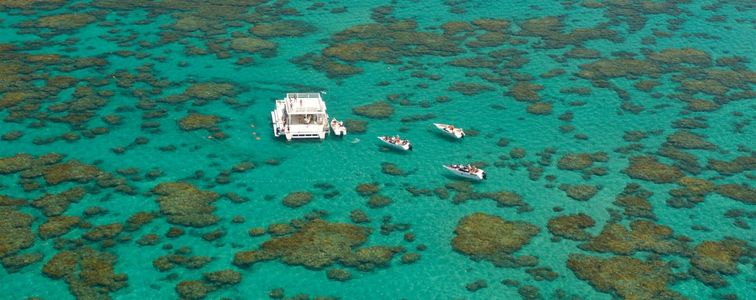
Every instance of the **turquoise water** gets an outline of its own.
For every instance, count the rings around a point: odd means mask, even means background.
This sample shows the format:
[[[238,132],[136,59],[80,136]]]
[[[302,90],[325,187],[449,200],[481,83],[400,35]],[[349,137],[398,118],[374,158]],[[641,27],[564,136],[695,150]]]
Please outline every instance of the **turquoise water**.
[[[0,195],[28,201],[22,205],[0,205],[0,212],[18,211],[33,217],[31,224],[1,226],[0,239],[8,244],[31,234],[33,241],[0,254],[5,266],[0,269],[0,298],[76,298],[69,281],[80,277],[82,266],[58,280],[43,272],[64,240],[73,241],[64,248],[77,254],[88,248],[115,255],[112,272],[97,272],[98,277],[127,274],[126,285],[98,295],[120,299],[179,298],[176,287],[185,280],[202,280],[204,273],[228,269],[240,272],[241,282],[212,289],[206,298],[266,299],[275,288],[283,288],[286,295],[332,296],[347,299],[505,299],[523,297],[517,287],[500,283],[507,279],[538,288],[540,298],[608,299],[633,296],[619,291],[636,283],[603,287],[595,278],[624,276],[604,270],[588,280],[566,264],[572,253],[609,259],[624,256],[667,263],[677,279],[661,286],[688,298],[712,298],[728,295],[747,300],[754,297],[754,168],[754,109],[755,9],[750,2],[703,1],[654,3],[517,1],[360,2],[260,1],[160,1],[118,5],[116,1],[24,2],[0,1],[0,135],[0,158],[26,153],[36,157],[53,152],[64,155],[62,162],[77,160],[121,179],[134,193],[97,185],[96,180],[68,181],[57,184],[18,171],[0,172]],[[275,259],[243,268],[232,263],[237,252],[257,249],[274,235],[250,236],[249,229],[293,221],[315,211],[328,212],[320,218],[333,223],[351,223],[350,211],[364,210],[372,221],[358,225],[373,230],[363,246],[401,246],[422,258],[408,265],[396,254],[387,265],[365,272],[338,262],[323,269],[312,269]],[[536,280],[525,271],[532,267],[498,267],[487,260],[476,260],[451,246],[460,220],[477,212],[532,224],[541,230],[512,255],[537,257],[537,267],[548,267],[559,275],[552,280]],[[586,230],[593,238],[614,221],[627,228],[632,221],[643,220],[670,227],[674,239],[686,240],[683,253],[656,253],[640,248],[632,253],[590,250],[581,245],[587,242],[557,238],[546,226],[553,217],[584,213],[596,222]],[[333,118],[367,121],[367,131],[317,142],[274,139],[269,118],[275,99],[294,91],[321,91]],[[43,239],[38,228],[49,219],[31,201],[79,186],[88,192],[61,214],[80,217],[94,226],[125,222],[138,211],[156,212],[157,218],[135,231],[122,231],[109,242],[81,239],[90,229],[79,225],[57,238]],[[212,203],[218,223],[200,228],[170,223],[151,190],[165,182],[184,182],[217,194],[234,193],[248,200],[239,204],[222,196]],[[414,197],[407,187],[434,190],[456,181],[442,170],[441,164],[481,162],[490,179],[472,185],[475,192],[510,191],[522,197],[526,207],[498,207],[495,201],[484,199],[455,203],[431,193]],[[666,146],[696,157],[700,170],[680,166],[675,178],[660,184],[628,170],[631,157],[650,156],[671,167],[676,161],[659,153]],[[696,246],[729,237],[744,242],[727,258],[710,253],[706,259],[735,269],[711,268],[706,272],[727,282],[726,286],[705,283],[692,274]],[[637,217],[613,202],[630,182],[654,193],[648,197],[655,219]],[[208,256],[212,260],[197,270],[179,266],[161,273],[152,262],[182,247],[192,248],[191,256]],[[670,191],[684,187],[682,176],[707,180],[712,186],[695,206],[675,207]],[[589,168],[605,168],[605,175],[584,176],[583,172],[558,167],[565,154],[606,152],[606,161],[594,161]],[[583,73],[590,64],[623,56],[622,51],[653,66],[634,71],[626,62],[591,78]],[[707,127],[687,129],[713,145],[696,147],[693,142],[664,145],[679,130],[674,122],[693,117]],[[415,151],[404,153],[382,150],[374,136],[399,133],[413,142]],[[393,203],[376,209],[354,189],[361,183],[377,183]],[[217,129],[181,130],[179,122],[190,113],[218,116]],[[231,84],[233,92],[218,95],[188,94],[177,103],[171,102],[198,82]],[[354,113],[354,107],[386,100],[395,112],[386,118],[371,118]],[[474,21],[489,18],[510,22],[501,32],[489,32],[490,46],[476,47],[474,41],[488,32]],[[254,36],[275,44],[275,50],[241,51],[231,39]],[[582,184],[600,187],[588,201],[573,200],[558,186]],[[348,28],[367,24],[391,26],[411,19],[417,26],[399,34],[399,25],[378,33],[360,26],[348,40],[339,39]],[[465,140],[444,139],[430,124],[434,122],[451,123],[468,130]],[[346,51],[341,58],[324,50],[338,44],[364,43],[379,50],[378,60],[367,50]],[[281,21],[296,21],[308,28],[299,33],[281,33],[292,24],[265,34],[253,29]],[[313,201],[296,209],[282,205],[282,198],[295,191],[312,192]],[[537,99],[517,101],[516,82],[541,85]],[[319,60],[360,68],[362,72],[339,76],[317,65]],[[13,271],[6,262],[17,255],[40,253],[43,258]],[[456,20],[469,27],[469,32],[444,37],[443,25]],[[701,90],[723,87],[725,92],[700,92],[683,86],[682,80],[705,80]],[[742,158],[733,172],[717,172],[711,160],[732,161]],[[329,280],[326,273],[335,266],[353,274],[349,281]],[[729,183],[745,185],[739,202],[720,190]],[[380,233],[384,215],[394,224],[410,224],[408,230]],[[457,83],[478,84],[486,87],[466,94],[449,89]],[[528,26],[529,22],[557,16],[563,26]],[[381,163],[393,163],[407,174],[397,177],[382,172]],[[580,58],[565,55],[576,48],[593,49],[596,55]],[[90,113],[78,127],[57,118]],[[550,104],[551,111],[541,115],[527,108],[535,102]],[[155,245],[141,245],[136,241],[151,232],[161,237]],[[657,58],[666,49],[684,49],[695,54]],[[58,89],[49,88],[57,75],[76,78]],[[240,162],[252,162],[257,167],[243,172],[227,172]],[[215,241],[204,241],[201,235],[218,229],[226,233]],[[53,22],[47,17],[73,13],[91,15]],[[640,80],[654,80],[659,83],[649,92],[636,87]],[[163,236],[173,225],[187,232],[176,239]],[[464,287],[482,278],[488,287],[472,292]],[[327,182],[339,193],[334,198],[315,186]],[[60,55],[49,63],[39,63],[29,55]],[[690,99],[709,101],[707,109],[691,109]],[[198,25],[178,27],[176,21],[190,15]],[[646,137],[637,141],[623,139],[631,131],[644,132]],[[480,58],[467,66],[451,63],[461,58]],[[106,212],[88,217],[85,211],[97,205]],[[409,122],[401,119],[432,114],[431,119]],[[73,102],[78,99],[101,101],[92,107]],[[86,137],[97,127],[107,127],[107,133]],[[119,124],[108,124],[104,116],[119,115]],[[527,167],[540,167],[543,174],[532,177]],[[499,57],[491,52],[508,50],[519,54]],[[566,88],[587,88],[589,93],[569,93]],[[560,76],[541,76],[554,69],[565,70]],[[72,142],[60,137],[67,132],[80,137]],[[525,150],[523,158],[511,158],[514,149]],[[83,64],[82,60],[99,59],[99,66]],[[138,176],[124,175],[127,168],[135,168]],[[160,170],[160,177],[149,179],[149,171]],[[39,187],[23,189],[22,183],[38,183]],[[412,242],[403,239],[405,232],[417,236]],[[219,130],[228,138],[208,138]],[[742,212],[737,218],[725,216],[731,210]],[[728,71],[726,79],[709,74]],[[242,223],[231,222],[236,215],[245,218]],[[9,134],[18,131],[24,134],[13,140]],[[248,64],[236,64],[242,58],[252,58]],[[11,102],[16,92],[28,93]],[[690,58],[707,58],[695,65]],[[496,145],[504,137],[509,144]]]

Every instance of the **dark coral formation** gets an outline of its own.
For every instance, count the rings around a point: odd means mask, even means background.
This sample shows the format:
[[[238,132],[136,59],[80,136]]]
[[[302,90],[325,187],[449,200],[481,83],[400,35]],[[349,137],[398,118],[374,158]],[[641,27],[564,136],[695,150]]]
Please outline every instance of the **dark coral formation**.
[[[739,273],[737,266],[740,258],[747,255],[753,256],[754,249],[745,242],[737,239],[728,238],[720,241],[705,241],[697,245],[693,250],[693,254],[690,260],[692,266],[690,272],[694,277],[707,284],[716,287],[722,287],[727,285],[727,282],[720,276],[725,275],[730,275]]]
[[[658,162],[654,157],[644,156],[639,156],[630,158],[630,165],[623,171],[629,176],[633,178],[650,181],[657,183],[671,183],[676,181],[685,175],[678,168]]]
[[[155,194],[159,195],[157,199],[162,214],[166,215],[170,223],[174,224],[198,227],[208,226],[214,224],[218,221],[218,217],[212,214],[215,208],[209,205],[219,197],[217,193],[209,191],[203,191],[188,183],[182,182],[164,182],[151,189]]]
[[[583,213],[578,213],[580,214],[567,215],[555,217],[549,220],[547,226],[548,229],[553,235],[573,240],[581,241],[590,239],[591,237],[590,233],[586,232],[585,229],[595,226],[595,221],[589,216]]]
[[[578,278],[590,282],[597,290],[613,294],[626,299],[653,299],[657,298],[670,299],[684,299],[681,295],[668,288],[675,280],[669,266],[659,261],[645,261],[630,257],[622,256],[616,256],[608,258],[602,258],[578,254],[571,254],[566,264],[575,274]]]
[[[287,195],[283,200],[283,204],[291,208],[297,208],[307,204],[313,199],[312,193],[308,192],[292,192]]]
[[[633,254],[637,251],[648,251],[663,254],[684,254],[689,250],[686,244],[675,238],[672,229],[666,226],[656,224],[652,222],[644,220],[637,220],[630,223],[630,230],[617,223],[608,223],[599,234],[580,246],[582,249],[600,252],[611,252],[616,254],[627,255]]]
[[[67,284],[72,294],[79,298],[87,298],[110,299],[110,293],[126,287],[128,277],[124,274],[116,274],[114,267],[117,257],[111,253],[102,252],[89,248],[83,248],[75,251],[63,251],[59,252],[45,264],[42,271],[47,276],[54,279],[64,279]]]
[[[71,230],[80,223],[80,218],[76,216],[54,216],[48,218],[45,222],[40,225],[38,229],[39,234],[42,239],[47,239],[57,237],[65,234]]]
[[[271,239],[263,243],[259,249],[255,250],[236,252],[233,262],[236,266],[247,267],[261,261],[279,259],[283,262],[290,265],[299,265],[314,269],[321,269],[329,267],[336,263],[361,270],[368,271],[378,267],[387,266],[395,254],[396,249],[384,246],[372,246],[354,249],[365,243],[370,233],[367,228],[343,223],[331,223],[317,218],[302,225],[297,231],[290,235]]]
[[[496,216],[480,213],[475,213],[462,218],[455,229],[456,234],[451,243],[454,250],[468,256],[475,260],[487,260],[500,267],[511,267],[519,265],[521,258],[516,258],[512,255],[529,242],[532,237],[538,234],[539,228],[523,221],[508,221]]]
[[[387,118],[391,116],[394,112],[394,108],[388,102],[384,101],[378,101],[376,102],[359,106],[353,108],[353,111],[355,114],[370,118],[378,119]]]
[[[175,289],[178,295],[183,299],[203,299],[210,293],[219,289],[238,284],[242,281],[242,274],[236,271],[228,269],[203,274],[203,280],[187,280],[179,282],[176,286]]]
[[[618,195],[613,203],[616,205],[624,208],[624,215],[631,217],[642,217],[655,219],[655,215],[653,212],[653,207],[648,199],[653,193],[644,189],[639,184],[631,183],[626,185],[622,193]]]
[[[13,255],[24,249],[31,247],[34,243],[35,239],[31,226],[33,219],[31,215],[7,208],[0,208],[0,258]]]
[[[580,201],[586,201],[592,198],[600,189],[596,186],[583,184],[579,184],[573,185],[564,184],[560,185],[560,189],[566,192],[567,196],[573,199]]]

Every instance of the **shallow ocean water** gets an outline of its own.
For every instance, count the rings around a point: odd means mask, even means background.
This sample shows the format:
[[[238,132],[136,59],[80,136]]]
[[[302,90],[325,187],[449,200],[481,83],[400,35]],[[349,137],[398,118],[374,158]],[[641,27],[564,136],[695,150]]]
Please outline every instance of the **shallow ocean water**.
[[[754,140],[756,7],[748,1],[633,2],[471,1],[348,1],[143,1],[0,1],[0,135],[0,159],[24,153],[37,157],[50,153],[63,154],[62,163],[77,160],[123,180],[115,186],[100,186],[95,178],[70,170],[60,171],[71,180],[51,184],[53,165],[34,175],[31,166],[0,173],[0,195],[25,201],[14,206],[1,201],[0,212],[17,211],[34,218],[29,224],[1,226],[0,241],[28,240],[16,249],[0,252],[4,266],[7,258],[37,252],[42,258],[17,270],[0,267],[0,298],[178,298],[181,281],[202,280],[204,273],[222,270],[239,271],[241,282],[211,288],[206,298],[265,299],[278,287],[287,295],[333,296],[346,299],[505,299],[521,297],[600,299],[646,297],[636,281],[645,276],[663,276],[661,287],[648,287],[657,298],[671,292],[687,298],[754,298],[755,279]],[[371,222],[355,224],[372,230],[364,245],[403,246],[406,252],[421,254],[420,260],[405,265],[398,254],[369,272],[337,262],[318,270],[274,259],[245,267],[232,263],[237,252],[257,249],[274,235],[250,236],[249,229],[297,220],[316,210],[327,222],[352,223],[350,211],[364,210]],[[294,91],[322,92],[332,118],[367,121],[367,131],[318,141],[288,141],[273,138],[269,117],[275,99]],[[477,212],[534,225],[539,232],[501,255],[538,257],[535,266],[497,267],[484,255],[475,259],[451,247],[460,220]],[[629,252],[586,248],[587,241],[557,237],[546,225],[557,216],[587,214],[596,224],[584,230],[595,240],[609,225],[640,221],[665,226],[672,232],[660,242],[646,236],[624,236],[608,242],[613,245],[638,238],[640,246]],[[222,196],[212,203],[218,223],[195,228],[170,221],[151,189],[168,182],[186,182],[201,190],[242,196],[243,203]],[[470,185],[476,193],[508,191],[520,196],[525,205],[504,205],[474,196],[454,204],[456,179],[443,172],[442,163],[482,163],[490,179]],[[94,278],[106,278],[75,291],[83,264],[57,279],[43,270],[59,252],[83,253],[85,248],[115,255],[109,267],[95,268]],[[50,217],[32,201],[76,187],[84,187],[87,193],[59,214],[81,217],[82,223],[56,237],[43,239],[40,228]],[[622,274],[622,270],[596,268],[588,279],[566,263],[573,253],[608,259],[627,257],[664,265],[650,274]],[[136,230],[119,232],[103,241],[83,238],[94,226],[126,222],[133,214],[153,211],[157,217]],[[629,213],[614,201],[631,182],[652,193],[646,198],[654,217]],[[152,262],[185,246],[193,256],[208,256],[212,260],[196,269],[179,266],[161,272]],[[640,176],[629,171],[632,158],[649,156],[680,173],[657,181],[654,164]],[[406,153],[382,150],[374,136],[399,133],[413,142],[416,150]],[[355,187],[374,182],[393,203],[373,209]],[[606,153],[581,170],[559,168],[559,161],[570,153]],[[190,113],[218,116],[219,121],[208,129],[182,130],[179,124]],[[703,179],[714,187],[682,201],[675,190],[685,187],[684,178]],[[353,108],[384,100],[395,112],[379,119],[357,114]],[[454,123],[470,134],[463,140],[448,140],[433,129],[432,122]],[[597,193],[584,202],[570,198],[559,186],[564,184],[597,186]],[[282,198],[296,191],[311,192],[314,200],[296,209],[282,205]],[[232,91],[187,93],[198,83],[230,84]],[[735,246],[714,247],[695,265],[696,250],[728,238],[741,242]],[[525,271],[537,267],[550,268],[557,277],[542,281]],[[347,269],[353,278],[343,282],[327,279],[328,269]],[[382,219],[388,215],[392,224],[410,224],[408,229],[382,234]],[[298,21],[265,33],[253,28],[282,21]],[[660,153],[671,148],[694,157],[695,163]],[[462,33],[444,34],[443,24],[461,21]],[[474,20],[507,20],[498,32]],[[382,163],[394,164],[406,174],[396,176],[382,172]],[[161,237],[154,245],[141,245],[136,241],[151,232]],[[228,172],[240,162],[254,162],[255,168],[239,172]],[[683,243],[681,252],[657,245],[673,240]],[[185,234],[173,239],[164,235],[172,227],[184,228]],[[235,40],[256,36],[254,45],[234,47]],[[328,52],[327,48],[360,43],[368,46]],[[111,286],[113,274],[127,274],[125,284]],[[486,287],[472,292],[465,285],[483,279]],[[72,77],[72,81],[52,89],[58,75]],[[636,85],[644,79],[657,81],[647,92]],[[224,234],[210,242],[201,236],[217,229]],[[527,110],[533,103],[546,104],[548,111]],[[414,196],[407,188],[428,189],[428,194]],[[526,85],[541,85],[519,95],[514,91]],[[582,47],[593,50],[589,55],[569,55]],[[724,187],[740,185],[736,199]],[[629,61],[615,65],[601,63],[621,57]],[[73,18],[55,22],[44,17],[61,15]],[[445,199],[432,192],[439,187],[450,194]],[[118,115],[121,121],[108,124],[106,116]],[[628,276],[628,283],[605,284]],[[415,234],[415,241],[404,240],[404,233]],[[670,142],[680,132],[688,139]],[[732,162],[726,169],[712,161]],[[502,284],[506,279],[518,281],[517,286]],[[323,182],[334,186],[330,189],[318,189]],[[565,72],[543,76],[556,68]],[[493,236],[506,239],[508,231]],[[338,73],[340,67],[355,73]],[[95,205],[105,212],[92,213]]]

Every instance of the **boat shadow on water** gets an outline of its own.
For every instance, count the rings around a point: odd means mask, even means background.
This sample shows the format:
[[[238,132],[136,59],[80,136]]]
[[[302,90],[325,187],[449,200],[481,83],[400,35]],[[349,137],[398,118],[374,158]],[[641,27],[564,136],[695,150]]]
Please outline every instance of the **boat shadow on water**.
[[[450,135],[450,134],[437,130],[430,129],[427,131],[434,135],[442,138],[445,140],[453,142],[460,142],[464,140],[464,135],[462,138],[458,138]]]
[[[486,182],[488,180],[479,180],[460,176],[450,173],[449,173],[441,175],[447,179],[454,181],[461,181],[468,182],[474,184],[482,184]]]

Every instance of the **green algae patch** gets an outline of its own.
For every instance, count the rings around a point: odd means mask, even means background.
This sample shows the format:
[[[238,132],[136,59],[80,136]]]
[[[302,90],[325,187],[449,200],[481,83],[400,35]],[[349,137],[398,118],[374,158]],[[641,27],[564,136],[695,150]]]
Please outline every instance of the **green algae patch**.
[[[197,227],[205,227],[216,223],[220,219],[211,213],[216,209],[211,204],[220,196],[216,193],[211,191],[203,191],[188,183],[182,182],[166,182],[158,185],[152,189],[152,192],[158,195],[157,200],[160,207],[161,214],[166,215],[169,223],[173,224]]]
[[[378,119],[382,119],[390,117],[394,113],[394,109],[388,102],[384,101],[377,101],[377,102],[355,107],[352,110],[355,114],[370,118]]]
[[[681,295],[668,288],[675,280],[669,266],[660,261],[645,261],[635,258],[623,256],[616,256],[608,258],[603,258],[579,254],[570,254],[566,266],[573,271],[577,277],[590,283],[596,289],[603,292],[610,293],[625,299],[685,299]]]
[[[487,260],[499,267],[513,267],[521,264],[512,255],[529,242],[531,238],[539,233],[538,227],[522,221],[508,221],[497,216],[480,213],[475,213],[462,218],[454,231],[456,235],[452,240],[451,244],[454,250],[468,256],[474,260]]]

